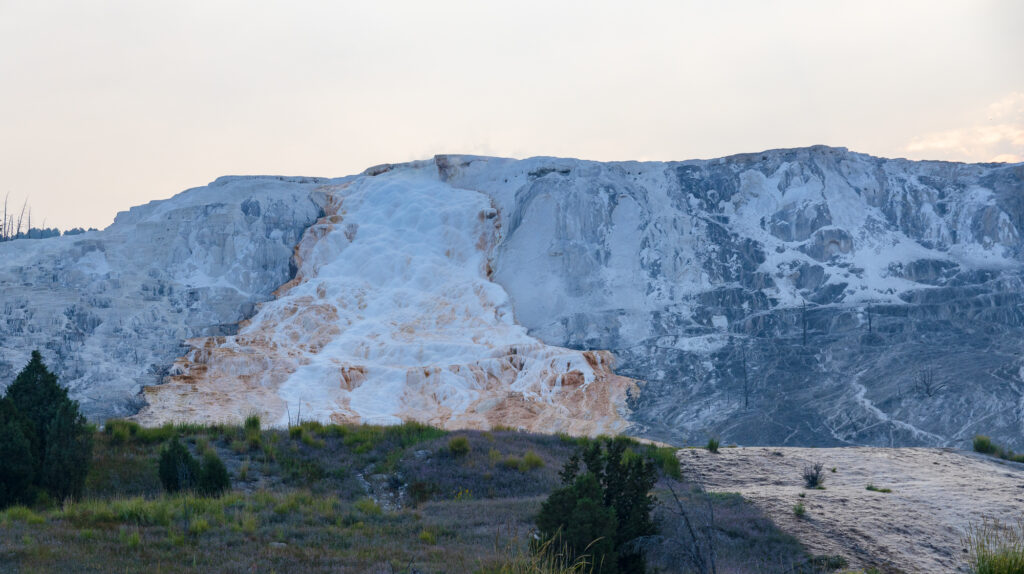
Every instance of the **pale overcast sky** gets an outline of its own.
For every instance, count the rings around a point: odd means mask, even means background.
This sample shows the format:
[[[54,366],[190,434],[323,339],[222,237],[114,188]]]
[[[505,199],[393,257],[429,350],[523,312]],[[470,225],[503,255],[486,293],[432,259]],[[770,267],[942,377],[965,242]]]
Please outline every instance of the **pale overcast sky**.
[[[772,148],[827,144],[882,156],[977,161],[1023,161],[1024,151],[1024,1],[679,1],[647,2],[327,1],[0,0],[0,195],[32,205],[34,223],[61,227],[109,225],[117,211],[206,183],[223,174],[347,175],[375,164],[425,158],[439,152],[509,156],[556,155],[601,160],[676,160],[713,157]]]

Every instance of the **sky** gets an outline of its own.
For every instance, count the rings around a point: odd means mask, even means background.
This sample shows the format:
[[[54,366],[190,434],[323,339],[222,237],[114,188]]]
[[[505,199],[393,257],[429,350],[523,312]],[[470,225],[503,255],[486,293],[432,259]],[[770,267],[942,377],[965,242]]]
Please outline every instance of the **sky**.
[[[277,174],[336,177],[362,171],[365,167],[455,153],[522,157],[548,155],[600,160],[684,160],[822,143],[880,156],[961,161],[1024,161],[1024,3],[1014,0],[702,1],[424,1],[0,0],[0,199],[31,206],[34,227],[106,227],[119,211],[233,174]]]

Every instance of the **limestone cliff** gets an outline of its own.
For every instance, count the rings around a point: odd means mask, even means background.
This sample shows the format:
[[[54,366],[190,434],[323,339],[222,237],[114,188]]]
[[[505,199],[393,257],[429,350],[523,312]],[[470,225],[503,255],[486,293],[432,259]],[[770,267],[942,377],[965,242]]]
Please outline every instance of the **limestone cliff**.
[[[255,410],[283,424],[290,417],[379,422],[410,418],[453,426],[508,425],[586,433],[622,430],[672,442],[702,442],[711,434],[743,444],[841,445],[852,444],[951,445],[982,431],[1015,448],[1024,447],[1024,286],[1023,281],[1024,165],[917,162],[876,158],[838,148],[815,147],[683,162],[605,163],[553,158],[509,159],[457,156],[377,168],[343,179],[229,178],[123,214],[106,230],[80,236],[0,244],[0,381],[8,381],[32,348],[40,347],[94,418],[123,414],[139,404],[137,389],[147,386],[142,421],[235,419]]]

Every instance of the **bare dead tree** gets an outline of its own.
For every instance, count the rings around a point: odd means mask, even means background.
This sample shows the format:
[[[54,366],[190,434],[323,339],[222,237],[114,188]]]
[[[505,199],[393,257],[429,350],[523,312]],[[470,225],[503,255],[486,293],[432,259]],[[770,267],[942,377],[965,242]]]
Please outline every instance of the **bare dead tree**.
[[[23,227],[26,237],[31,227],[31,212],[26,199],[17,215],[9,210],[9,191],[5,196],[3,210],[2,220],[0,220],[0,241],[12,240],[18,238],[22,233]],[[27,221],[28,227],[23,226]]]
[[[24,220],[27,207],[27,199],[26,199],[18,215],[17,221],[12,238],[17,238],[21,231],[22,225]]]
[[[9,236],[8,231],[8,213],[9,191],[5,196],[4,202],[3,213],[3,218],[0,222],[0,241],[6,240]]]
[[[807,310],[807,306],[806,301],[804,301],[801,308],[802,334],[802,345],[806,347],[807,343],[807,318],[806,314]]]
[[[749,402],[750,390],[747,363],[746,349],[744,346],[741,350],[741,355],[743,379],[744,408],[745,410],[749,409]]]
[[[929,367],[918,371],[914,380],[914,390],[920,394],[930,398],[941,392],[947,387],[947,383],[941,383],[936,381],[935,372],[933,368]]]
[[[666,486],[672,499],[663,499],[657,508],[660,533],[656,535],[641,537],[629,543],[633,550],[641,551],[653,562],[659,562],[675,567],[686,564],[699,574],[717,574],[717,552],[715,542],[715,518],[711,498],[704,490],[702,481],[692,473],[688,482],[692,488],[688,496],[681,496],[672,483],[667,481]]]
[[[677,549],[688,558],[699,574],[717,574],[717,555],[714,542],[714,510],[711,502],[701,483],[697,481],[693,493],[698,503],[688,507],[680,498],[674,487],[670,483],[668,487],[673,499],[673,505],[667,510],[682,520],[684,538],[675,540]]]

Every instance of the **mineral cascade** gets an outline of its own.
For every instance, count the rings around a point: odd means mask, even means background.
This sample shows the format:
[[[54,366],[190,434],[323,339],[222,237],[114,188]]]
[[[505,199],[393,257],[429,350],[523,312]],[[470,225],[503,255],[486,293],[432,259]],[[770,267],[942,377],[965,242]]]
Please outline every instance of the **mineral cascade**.
[[[93,419],[132,415],[147,425],[179,420],[236,421],[253,412],[281,425],[298,419],[383,424],[412,419],[452,428],[504,426],[579,434],[622,432],[677,443],[704,442],[709,435],[746,445],[964,445],[978,432],[1016,449],[1024,447],[1024,241],[1024,164],[967,164],[881,159],[837,148],[815,147],[670,163],[605,163],[553,158],[510,159],[458,156],[374,168],[346,178],[232,177],[121,213],[109,228],[80,235],[0,243],[0,383],[8,383],[36,347]]]

